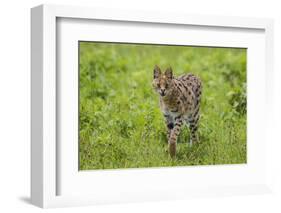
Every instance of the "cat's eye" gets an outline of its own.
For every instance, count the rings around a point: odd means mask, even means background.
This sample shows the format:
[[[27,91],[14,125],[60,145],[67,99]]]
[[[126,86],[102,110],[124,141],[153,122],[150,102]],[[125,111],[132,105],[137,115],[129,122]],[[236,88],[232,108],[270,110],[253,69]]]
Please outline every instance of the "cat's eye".
[[[160,83],[157,83],[157,87],[160,87]]]

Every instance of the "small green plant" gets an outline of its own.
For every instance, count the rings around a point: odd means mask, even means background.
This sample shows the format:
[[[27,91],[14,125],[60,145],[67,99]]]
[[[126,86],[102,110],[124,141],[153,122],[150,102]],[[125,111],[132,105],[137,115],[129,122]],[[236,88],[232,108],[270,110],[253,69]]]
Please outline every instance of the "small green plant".
[[[246,84],[242,84],[244,85],[241,87],[236,88],[234,91],[230,91],[228,94],[229,98],[229,102],[235,112],[236,112],[240,115],[245,115],[247,111],[247,103],[246,88]]]

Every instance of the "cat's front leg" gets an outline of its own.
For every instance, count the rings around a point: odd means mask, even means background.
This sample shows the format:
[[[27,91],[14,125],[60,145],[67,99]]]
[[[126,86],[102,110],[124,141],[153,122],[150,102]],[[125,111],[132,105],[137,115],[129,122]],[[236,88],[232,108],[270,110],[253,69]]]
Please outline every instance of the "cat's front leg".
[[[183,120],[181,116],[177,117],[176,116],[174,126],[172,130],[171,131],[169,141],[169,152],[171,157],[175,157],[176,153],[176,147],[177,139],[181,129],[182,123],[183,125]]]
[[[174,124],[173,119],[169,114],[163,114],[165,118],[166,125],[167,131],[167,140],[169,141],[172,129],[174,128]]]

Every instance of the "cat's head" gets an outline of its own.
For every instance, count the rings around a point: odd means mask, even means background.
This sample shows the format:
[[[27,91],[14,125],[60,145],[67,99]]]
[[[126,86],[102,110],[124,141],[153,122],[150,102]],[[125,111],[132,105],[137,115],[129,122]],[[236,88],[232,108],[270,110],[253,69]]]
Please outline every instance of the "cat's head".
[[[154,89],[159,95],[163,97],[170,93],[172,89],[173,85],[173,80],[172,82],[173,76],[173,72],[171,68],[170,67],[166,69],[166,70],[163,74],[160,69],[156,64],[153,71],[154,75],[153,74],[154,78],[152,84]]]

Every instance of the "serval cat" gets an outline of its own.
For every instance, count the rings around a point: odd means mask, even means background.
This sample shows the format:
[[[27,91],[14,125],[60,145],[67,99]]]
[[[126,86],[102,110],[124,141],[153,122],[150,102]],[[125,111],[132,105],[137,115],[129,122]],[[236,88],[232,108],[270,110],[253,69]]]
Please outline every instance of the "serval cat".
[[[192,74],[185,74],[178,77],[173,77],[173,72],[171,68],[166,69],[166,70],[163,74],[160,69],[156,64],[154,69],[154,73],[153,86],[155,90],[160,96],[160,107],[164,117],[165,117],[167,128],[167,133],[169,152],[171,157],[175,157],[176,153],[176,146],[177,138],[180,132],[181,127],[185,123],[189,126],[190,132],[190,146],[193,142],[197,142],[199,140],[197,132],[200,115],[199,111],[200,107],[200,99],[202,91],[202,84],[199,78]]]

